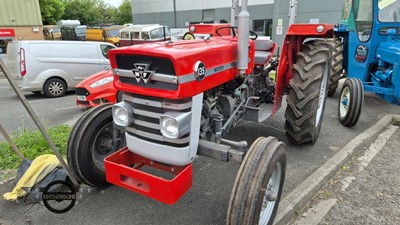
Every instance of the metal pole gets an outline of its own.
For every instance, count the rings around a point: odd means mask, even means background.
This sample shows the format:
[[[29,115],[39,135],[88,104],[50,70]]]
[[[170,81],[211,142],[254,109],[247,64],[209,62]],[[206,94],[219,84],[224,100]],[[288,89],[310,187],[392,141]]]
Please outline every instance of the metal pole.
[[[40,131],[52,150],[58,159],[63,168],[65,169],[69,176],[73,184],[77,187],[79,187],[79,184],[75,177],[74,177],[72,172],[68,166],[65,162],[62,156],[59,151],[55,145],[52,141],[49,135],[42,124],[25,97],[17,87],[10,75],[8,69],[2,60],[0,60],[0,67],[3,71],[5,76],[24,106],[34,122]]]
[[[240,75],[244,75],[248,67],[248,60],[249,38],[249,29],[250,15],[248,11],[247,10],[247,0],[242,0],[242,4],[241,11],[238,16],[238,64],[237,68],[239,69],[239,73]]]
[[[238,8],[239,6],[238,0],[232,0],[231,15],[231,26],[236,26],[237,22],[236,24],[237,16],[236,18]]]
[[[173,28],[177,28],[177,24],[176,9],[176,0],[173,0],[173,4],[174,16],[174,25],[175,27]]]
[[[289,11],[289,26],[294,23],[295,23],[296,12],[297,8],[297,0],[290,0]]]
[[[0,123],[0,131],[11,146],[12,148],[19,157],[22,160],[26,159],[25,158],[23,154],[18,148],[14,142],[12,141],[11,137],[7,134],[5,130]]]

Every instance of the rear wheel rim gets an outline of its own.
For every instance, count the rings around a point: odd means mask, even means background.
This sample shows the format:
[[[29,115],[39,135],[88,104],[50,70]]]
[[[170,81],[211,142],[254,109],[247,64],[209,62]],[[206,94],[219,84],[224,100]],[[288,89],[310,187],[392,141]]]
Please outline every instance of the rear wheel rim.
[[[327,93],[328,81],[328,66],[329,65],[325,66],[324,73],[322,80],[319,96],[318,105],[316,116],[316,122],[315,124],[317,128],[320,124],[323,113],[324,106],[326,94]]]
[[[264,194],[262,205],[260,213],[259,222],[258,224],[262,225],[267,224],[270,220],[275,207],[281,184],[282,176],[282,165],[279,161],[275,166],[272,173],[265,191]]]
[[[340,97],[340,103],[339,110],[341,119],[347,115],[350,103],[350,91],[349,87],[345,86],[343,90]]]

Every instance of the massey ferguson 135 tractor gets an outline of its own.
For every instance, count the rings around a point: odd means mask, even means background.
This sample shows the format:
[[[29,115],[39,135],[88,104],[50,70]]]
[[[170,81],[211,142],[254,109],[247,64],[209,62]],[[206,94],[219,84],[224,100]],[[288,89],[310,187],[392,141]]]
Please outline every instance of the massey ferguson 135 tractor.
[[[363,103],[364,91],[374,92],[380,97],[390,103],[400,105],[400,72],[399,68],[400,56],[400,0],[346,0],[342,16],[342,22],[335,27],[335,39],[330,41],[333,48],[333,66],[331,71],[332,75],[331,86],[337,87],[337,83],[340,77],[340,74],[343,69],[348,78],[344,83],[340,95],[338,109],[339,121],[345,126],[354,126],[357,122],[360,116]]]
[[[281,105],[283,94],[288,92],[285,129],[289,140],[296,144],[315,143],[320,132],[330,76],[330,45],[324,42],[303,43],[306,38],[333,38],[333,26],[321,24],[292,25],[286,35],[280,58],[276,83],[267,75],[278,64],[271,58],[277,44],[265,39],[257,39],[257,35],[249,29],[249,14],[247,10],[247,1],[243,0],[242,10],[238,17],[238,28],[221,24],[197,24],[189,27],[190,32],[180,41],[142,44],[110,50],[109,56],[114,74],[114,86],[123,93],[123,101],[114,105],[106,104],[87,111],[74,126],[68,144],[67,156],[69,164],[78,180],[89,185],[101,187],[111,183],[168,204],[174,204],[192,186],[192,162],[198,154],[221,160],[241,163],[231,194],[227,216],[227,224],[272,224],[279,202],[285,177],[286,161],[285,145],[273,137],[260,137],[248,148],[246,141],[227,140],[223,136],[242,119],[260,122],[275,114]],[[198,34],[209,34],[205,38],[197,39]]]

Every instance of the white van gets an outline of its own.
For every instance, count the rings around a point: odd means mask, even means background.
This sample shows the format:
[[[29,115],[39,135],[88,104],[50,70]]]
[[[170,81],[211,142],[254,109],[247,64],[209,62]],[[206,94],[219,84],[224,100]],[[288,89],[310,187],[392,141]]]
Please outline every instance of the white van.
[[[93,74],[102,70],[107,70],[110,66],[108,55],[109,50],[115,48],[114,45],[104,42],[66,41],[14,41],[8,43],[7,50],[7,64],[13,78],[21,90],[44,94],[49,97],[59,97],[64,95],[67,90],[72,90],[80,81]]]

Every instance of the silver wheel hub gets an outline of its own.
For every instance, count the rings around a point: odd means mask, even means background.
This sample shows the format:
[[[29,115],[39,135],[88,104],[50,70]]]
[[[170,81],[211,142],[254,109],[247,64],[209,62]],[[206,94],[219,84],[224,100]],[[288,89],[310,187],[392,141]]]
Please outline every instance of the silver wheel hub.
[[[350,96],[350,91],[349,87],[345,86],[343,90],[340,97],[340,104],[339,108],[340,116],[343,117],[347,115],[349,106],[350,104],[351,99]]]
[[[264,194],[262,206],[260,214],[259,223],[259,225],[263,225],[268,223],[271,218],[278,197],[279,191],[281,185],[282,173],[282,166],[280,162],[278,162],[275,166],[271,176],[268,182],[267,188],[261,191],[265,191]]]
[[[64,89],[62,84],[58,82],[52,82],[49,86],[49,92],[54,95],[57,95],[63,92],[63,88]]]

